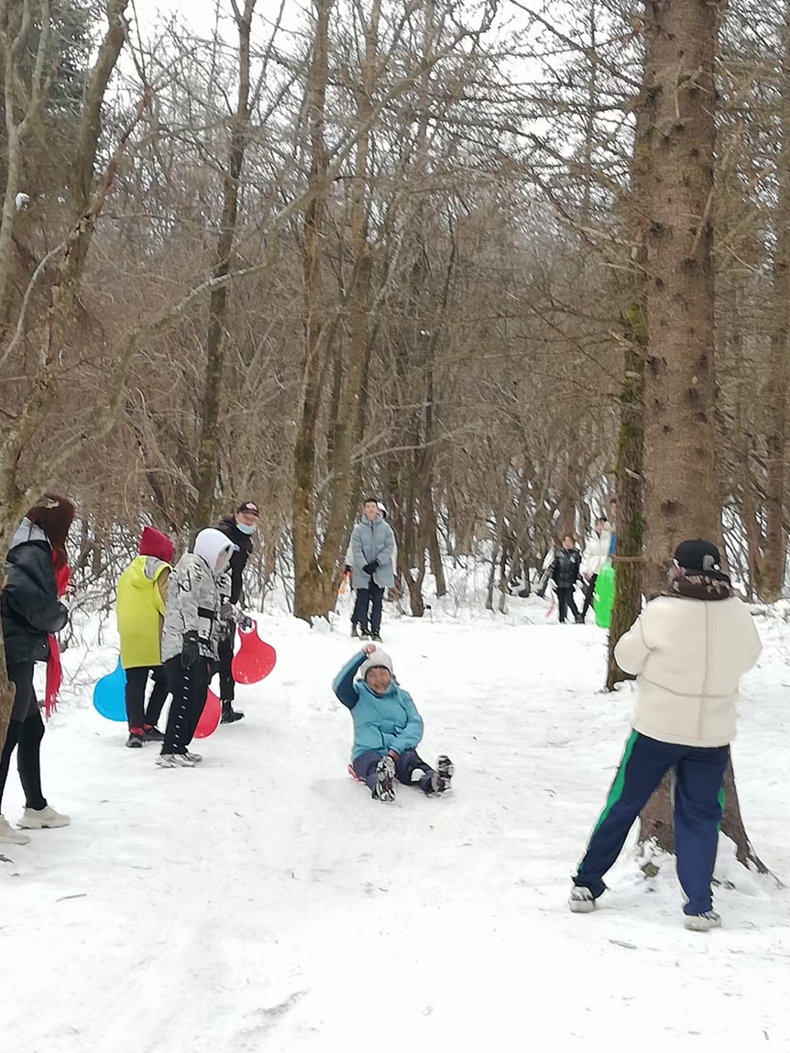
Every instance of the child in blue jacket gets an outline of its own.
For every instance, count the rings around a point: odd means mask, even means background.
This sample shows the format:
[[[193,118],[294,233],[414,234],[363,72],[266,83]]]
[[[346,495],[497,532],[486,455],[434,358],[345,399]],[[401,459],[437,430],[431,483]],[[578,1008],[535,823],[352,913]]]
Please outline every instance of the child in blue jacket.
[[[351,711],[354,727],[352,766],[356,775],[367,784],[374,799],[389,802],[395,800],[395,779],[406,785],[417,783],[426,794],[443,793],[450,789],[454,768],[446,754],[439,756],[435,770],[418,756],[416,749],[423,736],[423,722],[410,695],[400,687],[393,673],[392,659],[373,645],[367,645],[348,662],[335,679],[333,689],[338,699]],[[362,679],[354,679],[358,671]]]

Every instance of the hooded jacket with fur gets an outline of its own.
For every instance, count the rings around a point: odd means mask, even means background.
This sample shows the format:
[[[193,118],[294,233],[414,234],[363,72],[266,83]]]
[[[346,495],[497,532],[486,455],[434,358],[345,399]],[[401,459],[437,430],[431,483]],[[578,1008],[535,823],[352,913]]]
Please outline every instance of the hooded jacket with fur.
[[[198,534],[193,551],[182,556],[169,578],[162,641],[162,661],[165,662],[181,653],[185,636],[189,633],[196,633],[201,653],[206,658],[216,658],[218,642],[222,634],[222,622],[220,611],[223,600],[219,584],[226,579],[226,570],[234,544],[217,529],[205,529]]]

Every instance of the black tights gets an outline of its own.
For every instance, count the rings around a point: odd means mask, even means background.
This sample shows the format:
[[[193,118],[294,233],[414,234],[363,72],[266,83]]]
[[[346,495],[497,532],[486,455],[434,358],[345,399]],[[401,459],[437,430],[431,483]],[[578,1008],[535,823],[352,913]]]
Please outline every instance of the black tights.
[[[17,762],[20,778],[26,797],[26,807],[38,810],[45,808],[47,804],[41,790],[40,747],[45,731],[33,685],[33,663],[8,664],[8,678],[14,684],[15,692],[12,714],[4,746],[0,755],[0,813],[2,809],[2,799],[9,771],[11,756],[18,746]]]

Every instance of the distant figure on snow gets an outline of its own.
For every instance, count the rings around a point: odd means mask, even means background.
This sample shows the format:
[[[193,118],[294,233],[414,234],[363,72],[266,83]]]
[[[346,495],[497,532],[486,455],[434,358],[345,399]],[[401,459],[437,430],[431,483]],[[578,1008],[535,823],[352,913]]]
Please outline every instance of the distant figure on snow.
[[[371,497],[366,499],[363,505],[363,515],[352,533],[350,549],[352,560],[352,586],[356,591],[356,601],[352,622],[352,636],[356,636],[358,631],[362,638],[371,638],[379,643],[384,591],[394,585],[395,536],[391,526],[387,523],[376,499]]]
[[[450,789],[454,768],[446,754],[438,757],[435,770],[415,752],[423,736],[423,722],[410,695],[401,688],[394,676],[392,659],[373,645],[367,645],[340,672],[332,685],[338,700],[351,711],[354,727],[352,766],[357,777],[368,785],[374,799],[391,803],[395,798],[395,779],[406,785],[416,784],[428,795],[444,793]],[[355,679],[358,672],[362,678]]]
[[[0,806],[8,774],[11,757],[16,748],[18,770],[25,796],[25,810],[17,826],[26,830],[67,826],[71,820],[51,807],[41,791],[41,744],[45,731],[33,682],[36,662],[47,662],[49,682],[51,669],[59,683],[60,671],[59,653],[54,635],[65,627],[69,614],[60,600],[68,584],[69,574],[65,544],[75,513],[75,507],[67,498],[47,493],[39,504],[29,510],[12,539],[4,569],[6,584],[0,596],[7,676],[14,688],[14,698],[4,746],[0,755]],[[31,838],[12,828],[0,813],[0,842],[26,846]]]
[[[591,911],[606,888],[603,878],[619,856],[631,826],[669,769],[673,771],[675,839],[678,877],[686,897],[684,925],[689,929],[701,932],[720,925],[720,917],[712,908],[711,885],[718,844],[718,829],[722,814],[721,789],[736,728],[736,704],[740,677],[754,666],[762,649],[749,608],[733,594],[729,578],[722,572],[719,550],[712,543],[700,539],[681,542],[675,552],[667,593],[652,600],[615,648],[615,658],[623,671],[637,675],[638,693],[631,734],[603,812],[596,825],[573,882],[569,905],[576,914]]]
[[[581,614],[581,621],[584,622],[593,601],[596,582],[600,571],[611,562],[611,551],[612,534],[606,517],[602,515],[597,518],[592,533],[585,543],[584,552],[581,567],[581,573],[585,581],[585,599]]]
[[[556,555],[550,571],[550,576],[554,582],[558,605],[559,623],[565,623],[569,607],[577,623],[581,622],[582,618],[575,603],[574,590],[580,574],[581,554],[577,547],[573,535],[568,534],[563,537],[562,546]]]
[[[162,665],[161,646],[168,578],[172,569],[174,550],[171,540],[158,530],[146,525],[140,539],[137,556],[121,575],[117,584],[116,616],[120,641],[121,663],[126,675],[125,699],[129,733],[126,745],[131,748],[140,748],[148,741],[163,741],[164,737],[157,725],[169,691],[166,673]],[[153,688],[146,708],[146,693],[149,677],[153,682]]]

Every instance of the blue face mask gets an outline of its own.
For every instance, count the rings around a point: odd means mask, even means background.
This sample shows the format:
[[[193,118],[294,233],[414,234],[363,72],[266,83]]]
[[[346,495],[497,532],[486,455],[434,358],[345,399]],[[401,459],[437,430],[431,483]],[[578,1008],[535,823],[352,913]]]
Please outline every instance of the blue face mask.
[[[243,533],[248,535],[252,535],[255,530],[255,526],[249,526],[243,523],[237,522],[236,525],[239,530]]]

